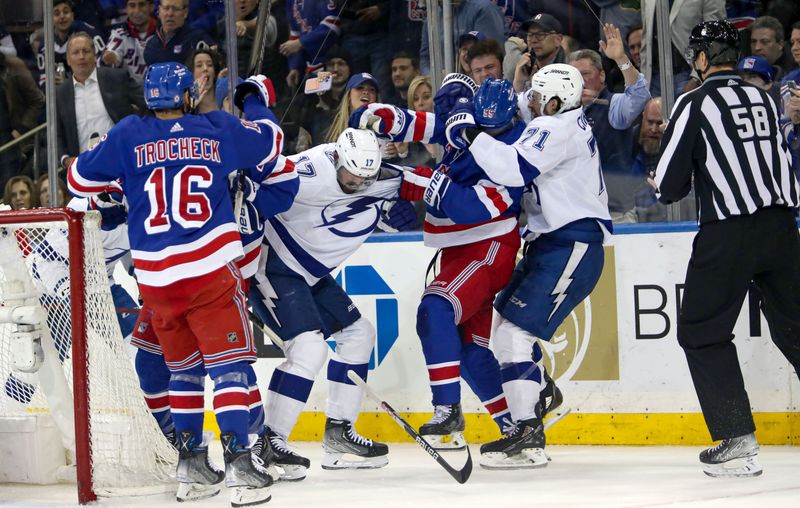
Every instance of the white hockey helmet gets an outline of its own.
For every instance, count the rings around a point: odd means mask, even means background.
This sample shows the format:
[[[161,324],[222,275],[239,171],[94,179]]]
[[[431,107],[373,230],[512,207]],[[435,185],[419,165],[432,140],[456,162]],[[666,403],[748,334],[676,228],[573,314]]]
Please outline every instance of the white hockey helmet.
[[[542,109],[553,98],[560,98],[561,106],[556,113],[560,113],[564,111],[574,109],[581,105],[581,97],[583,90],[583,79],[579,71],[571,65],[556,63],[545,66],[533,75],[531,82],[531,90],[540,94]]]
[[[338,136],[336,143],[336,152],[339,166],[347,170],[351,174],[362,178],[373,179],[377,176],[381,165],[381,153],[377,138],[374,132],[367,130],[347,128]]]

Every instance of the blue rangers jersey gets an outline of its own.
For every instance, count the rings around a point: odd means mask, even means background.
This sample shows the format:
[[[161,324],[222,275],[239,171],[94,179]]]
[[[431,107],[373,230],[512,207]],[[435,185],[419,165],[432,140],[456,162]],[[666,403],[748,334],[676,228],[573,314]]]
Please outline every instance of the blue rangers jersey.
[[[172,120],[132,116],[126,118],[109,131],[93,149],[83,153],[69,166],[68,177],[69,188],[75,195],[87,196],[102,192],[107,182],[120,179],[129,205],[128,228],[136,274],[140,284],[159,287],[208,273],[242,257],[243,251],[230,197],[228,177],[234,168],[255,166],[275,159],[282,149],[282,132],[276,124],[266,119],[254,121],[240,120],[227,113],[216,111],[201,115],[188,115]],[[256,109],[262,119],[267,111],[255,96],[249,96],[244,103],[249,117]]]
[[[444,132],[444,122],[431,113],[416,112],[392,106],[392,111],[400,114],[392,120],[399,123],[398,134],[390,136],[393,141],[435,143],[445,146],[445,154],[437,170],[444,172],[455,185],[444,194],[439,205],[427,207],[423,232],[425,245],[441,248],[468,244],[506,234],[518,227],[517,219],[520,209],[520,202],[524,189],[524,184],[509,186],[496,181],[476,161],[470,151],[457,149],[447,144]],[[499,144],[512,144],[526,127],[520,122],[496,137]],[[383,105],[370,105],[379,109]]]
[[[245,279],[253,276],[257,271],[262,250],[261,248],[264,235],[264,224],[266,220],[289,209],[299,189],[299,180],[292,161],[280,154],[274,162],[246,170],[248,177],[255,182],[260,182],[261,189],[253,203],[246,203],[239,218],[239,229],[244,252],[244,257],[237,263],[242,274]]]
[[[531,121],[513,144],[502,143],[483,133],[479,134],[469,148],[471,154],[493,182],[507,186],[527,186],[527,191],[523,200],[523,209],[528,217],[524,238],[530,242],[539,235],[553,231],[575,221],[586,218],[596,219],[603,228],[607,240],[612,230],[611,220],[608,209],[608,196],[601,171],[597,144],[582,109],[580,108],[551,116],[540,116]]]
[[[322,64],[328,49],[336,43],[340,34],[340,22],[334,0],[287,0],[286,4],[287,16],[290,25],[289,40],[299,39],[302,45],[302,49],[288,57],[289,68],[304,71],[308,65],[313,68]]]
[[[372,185],[361,191],[351,194],[342,191],[337,180],[337,171],[334,162],[335,142],[318,146],[290,157],[300,178],[299,190],[290,209],[268,220],[265,225],[265,248],[271,248],[290,269],[303,276],[308,284],[312,285],[341,264],[365,241],[379,223],[383,202],[397,198],[402,180],[401,172],[388,168],[382,169],[380,176]]]

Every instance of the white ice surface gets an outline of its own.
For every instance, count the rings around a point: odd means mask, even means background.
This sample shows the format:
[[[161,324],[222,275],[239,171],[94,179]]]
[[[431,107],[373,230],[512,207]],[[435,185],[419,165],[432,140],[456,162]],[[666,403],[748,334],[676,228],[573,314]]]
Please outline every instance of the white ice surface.
[[[465,485],[459,485],[420,448],[412,444],[395,444],[390,446],[390,464],[383,469],[364,471],[324,471],[319,467],[322,451],[319,443],[296,443],[297,451],[313,460],[307,479],[296,483],[280,483],[272,488],[273,499],[265,507],[371,507],[388,508],[399,507],[472,507],[588,507],[592,508],[674,506],[771,508],[778,507],[800,507],[800,447],[762,447],[759,457],[765,473],[760,477],[748,479],[713,479],[702,474],[697,458],[701,447],[648,447],[552,446],[547,449],[552,461],[548,467],[539,470],[495,471],[482,470],[478,464],[478,445],[471,446],[475,467],[472,476]],[[0,485],[0,506],[78,506],[74,485],[42,486]],[[101,506],[121,506],[178,507],[172,495],[165,494],[156,496],[100,499]],[[227,493],[224,489],[218,497],[179,506],[190,507],[229,507]],[[444,456],[456,466],[463,464],[465,454],[449,453]],[[222,464],[220,447],[217,441],[211,447],[216,464]]]

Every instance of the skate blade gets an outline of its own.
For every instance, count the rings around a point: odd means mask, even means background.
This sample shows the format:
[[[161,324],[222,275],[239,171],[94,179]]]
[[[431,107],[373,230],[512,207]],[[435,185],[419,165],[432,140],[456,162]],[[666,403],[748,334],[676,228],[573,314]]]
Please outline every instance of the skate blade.
[[[494,452],[482,454],[480,461],[480,466],[485,469],[494,470],[528,469],[545,468],[548,464],[549,458],[542,448],[531,448],[514,455],[509,456],[505,453],[501,452]]]
[[[189,483],[179,483],[176,498],[177,502],[187,502],[205,499],[216,496],[221,491],[221,481],[220,483],[208,485],[209,484]]]
[[[241,507],[252,506],[266,503],[270,501],[271,499],[270,487],[252,488],[254,487],[235,487],[231,488],[230,501],[231,506],[235,508]]]
[[[352,469],[376,469],[384,467],[388,464],[389,460],[387,455],[372,457],[360,457],[356,455],[341,453],[326,452],[322,459],[321,468],[327,470]]]
[[[421,436],[437,451],[455,451],[464,450],[466,447],[466,441],[462,432],[455,432],[448,435],[427,435]]]
[[[307,473],[307,468],[298,465],[294,465],[274,464],[280,473],[280,481],[296,482],[305,479]]]
[[[753,477],[760,476],[763,471],[757,458],[757,454],[753,456],[735,459],[719,464],[703,464],[703,472],[708,476],[716,478],[728,478]]]

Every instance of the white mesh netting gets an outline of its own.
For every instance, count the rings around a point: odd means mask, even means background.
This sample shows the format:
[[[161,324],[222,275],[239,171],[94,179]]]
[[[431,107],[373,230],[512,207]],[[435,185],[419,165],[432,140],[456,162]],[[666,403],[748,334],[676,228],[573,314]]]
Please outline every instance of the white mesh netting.
[[[173,487],[177,454],[161,432],[146,406],[130,356],[117,322],[105,265],[98,214],[93,212],[84,215],[84,265],[85,277],[84,309],[87,326],[87,350],[88,392],[80,396],[88,401],[93,489],[97,495],[130,495]],[[49,334],[42,337],[44,353],[62,386],[65,382],[69,390],[44,390],[42,384],[49,386],[47,364],[34,373],[21,373],[12,366],[11,340],[16,324],[0,323],[0,416],[50,412],[55,420],[72,417],[70,400],[64,408],[64,393],[71,394],[73,385],[71,308],[69,294],[69,237],[66,221],[0,225],[0,307],[20,302],[18,289],[23,286],[30,297],[26,303],[39,304],[46,310]]]

